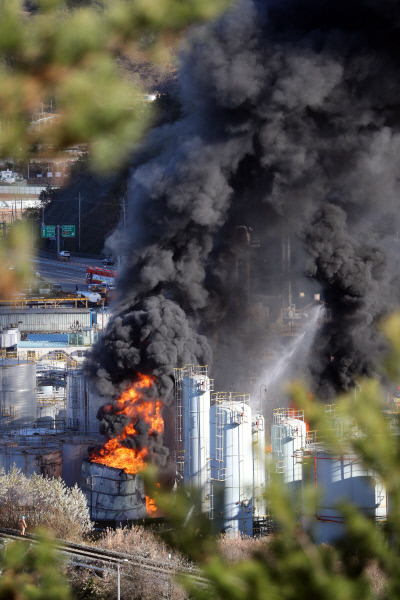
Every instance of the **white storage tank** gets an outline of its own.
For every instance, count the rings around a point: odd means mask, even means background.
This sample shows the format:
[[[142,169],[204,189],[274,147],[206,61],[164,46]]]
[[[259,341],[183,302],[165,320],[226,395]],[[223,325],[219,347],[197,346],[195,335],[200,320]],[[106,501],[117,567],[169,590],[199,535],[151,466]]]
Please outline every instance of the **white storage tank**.
[[[377,478],[373,470],[367,469],[363,466],[357,456],[350,454],[339,456],[334,456],[326,452],[313,452],[308,459],[312,461],[310,472],[311,484],[317,489],[317,502],[312,515],[306,515],[308,526],[311,526],[315,538],[318,543],[332,543],[345,532],[342,516],[336,505],[341,501],[351,502],[362,513],[373,518],[378,521],[384,521],[387,517],[387,493],[385,487]]]
[[[274,411],[273,422],[271,429],[272,455],[276,463],[277,471],[283,474],[283,478],[285,483],[297,485],[302,481],[303,473],[303,458],[302,454],[306,444],[306,426],[304,419],[303,411],[296,411],[289,409],[278,409]]]
[[[222,511],[222,531],[229,537],[236,537],[253,534],[253,466],[252,443],[252,424],[251,409],[249,405],[249,396],[233,393],[220,393],[214,394],[210,414],[211,436],[212,443],[211,450],[211,458],[213,477],[224,484]]]
[[[8,348],[16,346],[20,341],[21,336],[18,328],[10,328],[2,331],[0,341],[2,348]]]
[[[36,419],[37,400],[36,399],[36,364],[32,361],[16,358],[3,358],[0,362],[0,425],[3,427],[12,427],[29,426],[33,425]]]
[[[252,436],[253,458],[253,513],[255,518],[263,518],[267,515],[265,495],[266,489],[266,457],[265,446],[266,442],[265,435],[265,421],[263,415],[258,414],[253,417],[252,424]]]
[[[196,494],[200,494],[201,512],[208,513],[210,508],[210,386],[210,381],[207,375],[199,374],[191,374],[183,378],[182,382],[183,404],[183,446],[184,464],[183,477],[185,486],[194,489]]]

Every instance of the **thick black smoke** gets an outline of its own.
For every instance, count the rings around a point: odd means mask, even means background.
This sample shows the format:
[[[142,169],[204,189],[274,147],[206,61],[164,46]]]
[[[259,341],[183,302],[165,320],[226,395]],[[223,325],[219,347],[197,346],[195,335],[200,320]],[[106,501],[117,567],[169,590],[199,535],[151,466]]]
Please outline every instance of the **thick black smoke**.
[[[229,376],[234,386],[243,373],[239,366],[251,351],[252,340],[266,339],[268,327],[261,329],[251,318],[250,304],[257,296],[269,303],[271,322],[285,305],[279,257],[282,239],[290,239],[292,289],[306,289],[306,275],[318,283],[334,317],[319,335],[310,365],[315,389],[327,396],[352,384],[356,375],[371,373],[382,352],[382,341],[376,331],[376,321],[398,302],[398,260],[400,148],[400,2],[387,0],[328,0],[324,2],[305,0],[242,0],[217,22],[193,33],[182,56],[179,76],[185,117],[178,122],[152,130],[132,172],[129,195],[129,231],[115,249],[126,257],[119,284],[120,306],[101,344],[94,350],[90,366],[103,392],[113,396],[140,371],[155,373],[159,378],[159,392],[165,400],[170,396],[173,368],[187,362],[202,363],[211,359],[207,342],[198,332],[206,333],[219,354],[227,355],[231,363]],[[248,302],[239,288],[248,286],[235,232],[242,224],[252,228],[261,241],[256,260],[251,260],[251,283]]]

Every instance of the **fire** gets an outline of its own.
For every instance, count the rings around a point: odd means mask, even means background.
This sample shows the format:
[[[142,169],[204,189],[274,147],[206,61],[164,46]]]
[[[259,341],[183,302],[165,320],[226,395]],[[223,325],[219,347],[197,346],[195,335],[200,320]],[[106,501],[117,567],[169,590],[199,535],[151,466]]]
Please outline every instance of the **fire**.
[[[150,388],[154,381],[154,377],[139,374],[139,379],[121,395],[114,405],[107,408],[110,413],[111,409],[116,414],[122,414],[129,418],[129,422],[118,436],[109,440],[100,450],[93,451],[91,455],[91,461],[119,469],[123,469],[128,474],[135,474],[145,469],[149,456],[149,451],[146,446],[140,449],[127,447],[122,443],[128,438],[134,438],[137,433],[135,429],[135,423],[139,420],[146,423],[149,427],[148,432],[148,437],[163,433],[164,423],[162,415],[162,401],[151,401],[143,399],[143,390]],[[154,514],[157,509],[152,498],[146,497],[146,505],[149,515]]]
[[[154,500],[148,496],[146,496],[146,509],[149,516],[155,516],[155,515],[157,512],[157,507]]]

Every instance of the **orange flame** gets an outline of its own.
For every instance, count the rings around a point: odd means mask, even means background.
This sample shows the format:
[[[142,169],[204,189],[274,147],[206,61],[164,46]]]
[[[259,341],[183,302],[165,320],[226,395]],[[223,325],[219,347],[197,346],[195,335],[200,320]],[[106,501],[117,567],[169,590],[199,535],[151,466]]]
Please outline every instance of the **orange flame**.
[[[109,440],[101,449],[94,450],[91,455],[91,461],[119,469],[123,469],[127,474],[135,474],[144,470],[148,461],[149,451],[147,447],[141,449],[129,448],[121,443],[129,437],[135,437],[136,433],[134,424],[138,418],[149,425],[148,436],[160,434],[164,431],[164,423],[162,415],[162,401],[154,401],[142,400],[142,390],[150,387],[154,381],[154,377],[139,374],[139,379],[127,390],[123,392],[121,396],[109,410],[113,410],[115,414],[122,414],[128,417],[130,421],[118,436]],[[146,505],[149,515],[154,514],[157,509],[152,498],[146,497]]]
[[[155,516],[157,512],[157,507],[154,500],[148,496],[146,496],[146,509],[149,516]]]

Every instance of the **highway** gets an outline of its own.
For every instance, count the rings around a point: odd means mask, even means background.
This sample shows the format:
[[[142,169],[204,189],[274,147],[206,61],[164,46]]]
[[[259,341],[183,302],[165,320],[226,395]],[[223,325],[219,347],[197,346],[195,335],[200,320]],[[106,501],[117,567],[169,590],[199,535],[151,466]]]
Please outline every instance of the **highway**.
[[[103,267],[102,259],[88,259],[71,255],[70,261],[66,262],[58,261],[55,254],[41,252],[38,257],[34,260],[34,268],[36,272],[40,273],[40,276],[54,283],[60,283],[64,291],[75,291],[76,287],[83,290],[87,289],[85,278],[86,268],[89,266]]]

